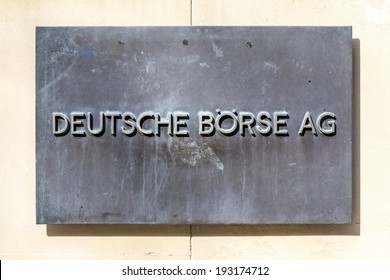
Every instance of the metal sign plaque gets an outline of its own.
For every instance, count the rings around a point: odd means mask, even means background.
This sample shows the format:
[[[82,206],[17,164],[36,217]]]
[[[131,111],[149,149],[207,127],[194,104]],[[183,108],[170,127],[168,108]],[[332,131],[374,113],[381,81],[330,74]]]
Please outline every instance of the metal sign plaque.
[[[51,224],[108,223],[185,224],[194,223],[230,224],[279,223],[350,223],[352,214],[352,36],[350,27],[38,27],[36,31],[36,157],[37,179],[37,223]]]

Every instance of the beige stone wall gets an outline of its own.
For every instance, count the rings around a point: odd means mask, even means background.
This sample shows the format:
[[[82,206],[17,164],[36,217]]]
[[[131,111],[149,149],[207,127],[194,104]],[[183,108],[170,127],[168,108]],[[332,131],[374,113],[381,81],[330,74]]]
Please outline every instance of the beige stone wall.
[[[286,259],[294,258],[305,259],[369,259],[390,258],[390,129],[387,123],[390,104],[390,39],[390,1],[382,0],[330,0],[326,1],[304,0],[257,1],[253,0],[187,0],[87,1],[44,1],[0,0],[0,114],[1,126],[0,165],[0,259],[72,258],[115,259]],[[355,137],[355,211],[354,224],[335,226],[318,225],[198,226],[133,226],[129,225],[73,226],[48,226],[35,224],[35,26],[50,25],[190,25],[197,25],[353,25],[354,51]]]

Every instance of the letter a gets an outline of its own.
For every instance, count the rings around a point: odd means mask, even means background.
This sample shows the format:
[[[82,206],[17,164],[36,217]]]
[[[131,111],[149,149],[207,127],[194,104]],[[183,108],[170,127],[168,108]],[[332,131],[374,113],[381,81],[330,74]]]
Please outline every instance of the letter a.
[[[314,134],[313,135],[317,136],[317,132],[314,125],[312,118],[309,112],[306,112],[299,130],[299,134],[302,136],[304,135],[306,130],[312,130],[310,131]]]

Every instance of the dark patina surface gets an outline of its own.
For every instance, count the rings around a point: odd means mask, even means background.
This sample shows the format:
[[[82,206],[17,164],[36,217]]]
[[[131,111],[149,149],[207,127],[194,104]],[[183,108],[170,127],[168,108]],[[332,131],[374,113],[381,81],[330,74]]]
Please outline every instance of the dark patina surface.
[[[352,47],[351,28],[347,27],[62,27],[38,27],[36,33],[36,113],[37,223],[57,224],[100,223],[139,223],[162,224],[195,223],[350,223],[352,214]],[[115,134],[111,132],[112,118],[105,118],[105,130],[99,135],[93,135],[87,131],[87,119],[80,118],[82,125],[75,126],[82,135],[70,132],[63,135],[53,135],[53,115],[57,111],[69,117],[73,113],[86,115],[90,112],[97,127],[100,112],[131,112],[137,117],[145,112],[158,113],[164,118],[170,113],[179,112],[187,113],[186,126],[181,127],[188,135],[168,135],[168,127],[162,127],[160,135],[147,136],[138,131],[135,135],[126,136],[120,131],[124,125],[118,117]],[[211,112],[216,118],[218,109],[222,112],[252,112],[255,116],[262,111],[269,112],[273,131],[267,136],[245,129],[243,134],[224,135],[218,132],[205,136],[199,134],[199,112]],[[316,136],[309,130],[303,135],[298,134],[306,112],[310,113],[314,123],[322,112],[333,112],[336,117],[337,129],[335,135],[324,135],[318,131]],[[288,135],[278,135],[274,122],[274,112],[286,112],[288,116],[280,129],[288,131]],[[145,129],[153,127],[153,118],[144,122]],[[223,124],[229,127],[229,119]]]

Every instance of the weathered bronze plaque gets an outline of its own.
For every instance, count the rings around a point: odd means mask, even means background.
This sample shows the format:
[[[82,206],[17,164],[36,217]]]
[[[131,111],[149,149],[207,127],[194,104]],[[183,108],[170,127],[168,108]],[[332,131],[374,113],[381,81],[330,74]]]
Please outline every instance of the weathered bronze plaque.
[[[352,214],[352,40],[350,27],[38,27],[36,31],[36,156],[37,178],[37,222],[50,224],[65,223],[137,223],[160,224],[197,223],[350,223]]]

